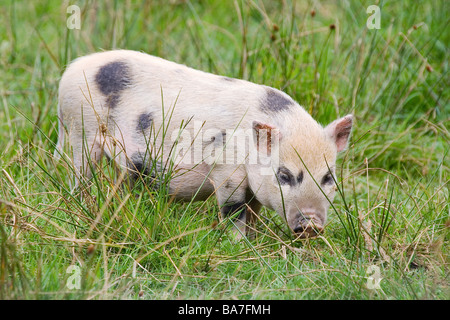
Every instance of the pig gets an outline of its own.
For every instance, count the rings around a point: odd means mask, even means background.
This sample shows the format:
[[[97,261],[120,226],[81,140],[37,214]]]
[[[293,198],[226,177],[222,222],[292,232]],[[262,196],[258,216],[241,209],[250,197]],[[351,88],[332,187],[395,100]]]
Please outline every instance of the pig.
[[[347,148],[354,116],[349,114],[332,122],[324,127],[314,120],[309,113],[284,92],[271,87],[201,71],[140,52],[125,50],[114,50],[91,54],[77,59],[68,66],[60,80],[58,105],[59,133],[55,155],[63,154],[66,134],[78,183],[92,176],[90,161],[97,164],[104,155],[135,178],[144,175],[161,178],[170,173],[168,190],[175,198],[183,200],[203,201],[215,193],[222,218],[231,217],[238,233],[242,235],[249,231],[260,209],[264,206],[278,213],[295,236],[302,238],[314,237],[321,233],[327,221],[327,212],[337,190],[335,172],[337,155]],[[234,142],[236,137],[245,137],[238,143]]]

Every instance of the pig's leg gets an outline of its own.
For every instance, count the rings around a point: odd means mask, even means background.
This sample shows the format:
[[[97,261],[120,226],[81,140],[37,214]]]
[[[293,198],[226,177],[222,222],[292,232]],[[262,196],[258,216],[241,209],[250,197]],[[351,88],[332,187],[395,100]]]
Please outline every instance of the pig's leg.
[[[211,174],[211,178],[214,184],[217,198],[220,207],[222,218],[227,218],[231,216],[236,216],[234,222],[238,230],[234,232],[236,237],[239,238],[244,234],[249,234],[252,226],[255,221],[253,214],[258,212],[261,206],[258,201],[254,198],[249,190],[248,182],[244,168],[240,167],[223,165],[218,165],[213,170]]]
[[[251,192],[248,188],[247,195],[247,206],[248,204],[246,215],[246,222],[247,228],[246,233],[249,238],[253,239],[255,235],[255,230],[256,220],[257,222],[256,216],[259,212],[262,206],[261,204]]]
[[[83,180],[89,180],[92,176],[92,172],[91,168],[94,170],[97,164],[101,159],[103,152],[101,145],[94,136],[87,135],[84,137],[78,134],[72,134],[69,138],[70,144],[73,150],[73,166],[75,178],[75,183],[72,187],[72,191],[78,188]]]

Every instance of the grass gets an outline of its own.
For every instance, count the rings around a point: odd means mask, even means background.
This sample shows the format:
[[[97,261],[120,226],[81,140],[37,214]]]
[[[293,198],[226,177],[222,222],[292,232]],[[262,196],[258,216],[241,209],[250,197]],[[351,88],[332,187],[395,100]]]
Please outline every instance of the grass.
[[[449,118],[450,112],[448,83],[449,5],[447,1],[381,1],[381,29],[366,29],[367,7],[374,3],[355,1],[203,1],[105,2],[77,1],[82,14],[80,31],[66,28],[66,6],[59,1],[37,2],[11,0],[0,5],[0,62],[2,73],[0,82],[0,299],[378,299],[449,299]],[[350,112],[355,115],[356,122],[350,147],[338,162],[338,193],[324,233],[320,238],[307,240],[293,239],[274,212],[264,209],[257,221],[259,230],[252,240],[236,241],[230,236],[226,221],[218,222],[218,208],[213,197],[206,202],[178,203],[168,196],[163,183],[156,189],[141,181],[130,187],[119,187],[121,181],[110,164],[104,162],[93,178],[93,186],[82,198],[70,192],[70,162],[55,161],[52,155],[57,138],[56,106],[58,81],[68,62],[86,53],[113,48],[140,50],[207,71],[269,85],[286,91],[323,124]],[[68,284],[75,273],[66,272],[71,265],[79,266],[80,286],[72,290]],[[377,276],[369,268],[379,266],[380,289],[368,289],[368,278]]]

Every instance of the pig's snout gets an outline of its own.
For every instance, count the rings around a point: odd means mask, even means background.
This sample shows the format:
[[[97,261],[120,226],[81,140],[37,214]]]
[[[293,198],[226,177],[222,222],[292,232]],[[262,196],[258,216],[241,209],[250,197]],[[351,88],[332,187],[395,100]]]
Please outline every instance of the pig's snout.
[[[295,219],[296,223],[293,228],[294,233],[301,238],[308,238],[315,237],[322,232],[324,228],[321,220],[313,215],[303,214],[299,213]]]

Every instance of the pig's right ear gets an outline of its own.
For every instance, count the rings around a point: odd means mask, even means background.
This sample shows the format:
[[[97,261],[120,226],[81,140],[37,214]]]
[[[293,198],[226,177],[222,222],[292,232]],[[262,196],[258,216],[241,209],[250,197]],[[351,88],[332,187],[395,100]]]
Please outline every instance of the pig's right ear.
[[[329,124],[325,129],[327,133],[335,143],[337,148],[337,152],[343,151],[347,147],[349,138],[351,133],[353,121],[353,115],[349,114],[342,118],[336,120]]]
[[[260,152],[270,157],[272,148],[277,145],[281,136],[279,129],[272,125],[255,121],[253,121],[252,125],[254,138],[258,152]]]

